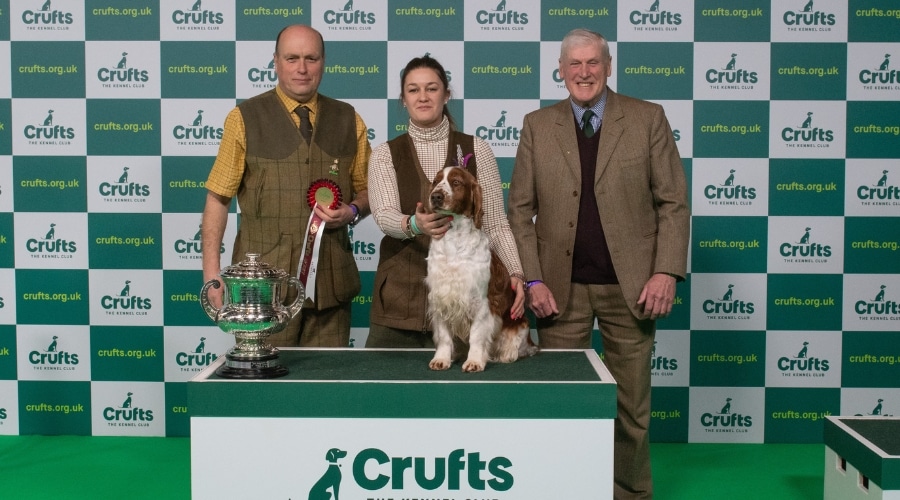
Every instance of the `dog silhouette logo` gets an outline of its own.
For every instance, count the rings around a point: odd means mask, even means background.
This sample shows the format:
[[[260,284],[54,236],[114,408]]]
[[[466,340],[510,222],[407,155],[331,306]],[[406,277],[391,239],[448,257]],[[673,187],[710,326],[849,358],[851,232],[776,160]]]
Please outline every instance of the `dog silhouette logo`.
[[[723,185],[724,186],[733,186],[734,184],[734,175],[736,171],[734,169],[730,169],[730,174],[725,181]]]
[[[810,240],[810,232],[811,228],[806,226],[804,235],[801,238],[799,244],[808,244]]]
[[[808,347],[809,342],[808,341],[804,341],[802,345],[804,345],[803,346],[797,355],[796,358],[800,359],[801,358],[805,358],[807,357]]]
[[[346,11],[352,11],[353,9],[353,0],[348,0],[341,10]]]
[[[732,398],[726,398],[726,402],[724,406],[722,408],[720,412],[720,414],[727,415],[725,414],[730,414]]]
[[[885,54],[885,58],[883,62],[881,64],[879,68],[879,71],[888,71],[890,54]]]
[[[132,406],[132,397],[133,393],[131,392],[127,392],[127,394],[126,398],[122,404],[121,408],[131,408]]]
[[[131,281],[130,280],[126,280],[124,286],[119,295],[119,296],[124,297],[126,297],[130,295],[130,285]]]
[[[651,5],[649,9],[650,12],[659,12],[659,0],[655,0]]]
[[[875,407],[868,413],[863,414],[861,413],[857,413],[853,416],[869,416],[888,417],[892,417],[894,414],[887,414],[883,413],[883,407],[882,403],[885,401],[881,398],[878,398]]]
[[[876,296],[874,300],[876,302],[882,302],[884,301],[885,291],[886,286],[885,285],[881,285],[879,291]]]
[[[725,70],[727,71],[734,70],[736,66],[736,58],[737,54],[732,52],[731,57],[731,58],[728,64],[726,65]]]
[[[123,184],[128,182],[128,171],[130,169],[126,166],[127,167],[123,167],[123,171],[118,180],[118,183]]]
[[[501,1],[497,6],[495,10],[496,11],[505,11],[506,9],[506,0],[501,0]]]
[[[338,460],[347,456],[347,452],[336,448],[330,448],[325,456],[325,460],[329,463],[327,469],[317,482],[314,484],[309,493],[308,500],[339,500],[339,494],[342,477]]]
[[[889,171],[887,170],[883,170],[882,174],[884,174],[882,176],[877,183],[878,188],[879,187],[883,187],[887,185],[887,175]]]
[[[505,125],[506,115],[507,111],[503,110],[502,109],[500,118],[496,121],[495,127],[500,128],[504,127]]]
[[[883,399],[878,398],[880,399],[877,400],[877,404],[873,409],[871,414],[874,415],[881,415],[882,413],[882,405]]]
[[[192,11],[200,11],[201,9],[201,0],[196,0],[196,1],[191,8]]]
[[[202,237],[202,225],[201,223],[198,227],[198,230],[193,237],[193,240],[196,241],[200,241]]]
[[[197,115],[197,116],[194,120],[192,125],[195,126],[201,126],[202,124],[202,118],[203,110],[198,110]]]
[[[199,344],[197,346],[194,351],[196,353],[204,353],[205,351],[205,342],[206,338],[201,336]]]
[[[44,239],[47,240],[53,240],[55,237],[55,223],[50,223],[50,228],[46,234]]]
[[[122,55],[123,56],[116,66],[117,69],[125,69],[127,66],[126,58],[127,54],[127,52],[123,52]]]
[[[48,109],[48,114],[43,123],[44,126],[52,126],[53,124],[53,114],[54,110],[50,109],[49,111]]]
[[[800,128],[810,128],[811,124],[811,118],[813,114],[813,112],[807,112],[807,117],[803,122]]]
[[[58,336],[52,336],[52,341],[49,345],[46,350],[46,352],[57,352],[57,344]]]
[[[813,8],[813,0],[809,0],[809,2],[804,6],[803,11],[804,12],[812,12]]]
[[[722,301],[730,301],[732,298],[734,285],[729,283],[728,288],[728,289],[722,298]]]
[[[50,0],[46,0],[46,1],[42,6],[40,10],[43,11],[50,11],[51,6],[51,2]]]

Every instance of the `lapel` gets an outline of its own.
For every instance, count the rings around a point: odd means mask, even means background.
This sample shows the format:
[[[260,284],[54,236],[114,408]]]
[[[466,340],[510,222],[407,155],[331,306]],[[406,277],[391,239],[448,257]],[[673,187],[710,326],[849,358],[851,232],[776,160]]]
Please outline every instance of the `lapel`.
[[[602,120],[599,148],[598,152],[595,177],[595,185],[599,182],[609,163],[616,146],[622,135],[624,130],[620,120],[625,117],[616,93],[607,88],[607,100]]]
[[[581,170],[575,124],[570,99],[566,98],[553,106],[555,129],[555,135],[553,139],[557,145],[561,148],[565,160],[566,166],[575,179],[576,185],[580,185],[581,179]]]

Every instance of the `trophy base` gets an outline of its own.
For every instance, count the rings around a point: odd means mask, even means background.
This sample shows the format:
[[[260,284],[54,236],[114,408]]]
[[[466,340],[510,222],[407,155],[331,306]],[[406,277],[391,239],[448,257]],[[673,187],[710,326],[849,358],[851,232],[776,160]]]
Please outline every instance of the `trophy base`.
[[[288,369],[280,364],[278,360],[278,352],[250,357],[240,356],[229,353],[226,354],[224,364],[217,369],[215,373],[219,376],[224,378],[245,379],[268,379],[281,377],[289,373]]]

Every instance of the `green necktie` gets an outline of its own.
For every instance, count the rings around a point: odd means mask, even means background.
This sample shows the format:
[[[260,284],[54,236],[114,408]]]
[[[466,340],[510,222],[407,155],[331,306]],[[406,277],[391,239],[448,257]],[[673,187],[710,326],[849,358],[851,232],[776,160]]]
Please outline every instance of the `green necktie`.
[[[596,115],[592,110],[588,109],[585,112],[582,118],[582,130],[586,138],[592,137],[595,132],[591,123],[591,118]]]

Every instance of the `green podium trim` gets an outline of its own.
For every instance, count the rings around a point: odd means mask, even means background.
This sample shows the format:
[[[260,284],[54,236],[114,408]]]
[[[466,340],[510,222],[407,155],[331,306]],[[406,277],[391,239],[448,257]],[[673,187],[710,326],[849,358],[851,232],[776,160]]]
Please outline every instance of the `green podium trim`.
[[[900,490],[900,456],[896,455],[900,434],[900,418],[876,417],[827,417],[824,423],[824,443],[838,455],[844,458],[883,490]]]
[[[215,370],[223,361],[222,357],[187,384],[189,408],[192,417],[379,418],[566,419],[611,419],[616,417],[616,384],[593,350],[549,351],[510,364],[490,363],[482,373],[463,373],[457,363],[448,371],[432,371],[427,367],[434,351],[425,349],[404,350],[348,349],[281,349],[280,361],[290,370],[286,377],[263,380],[227,379],[215,375]]]

